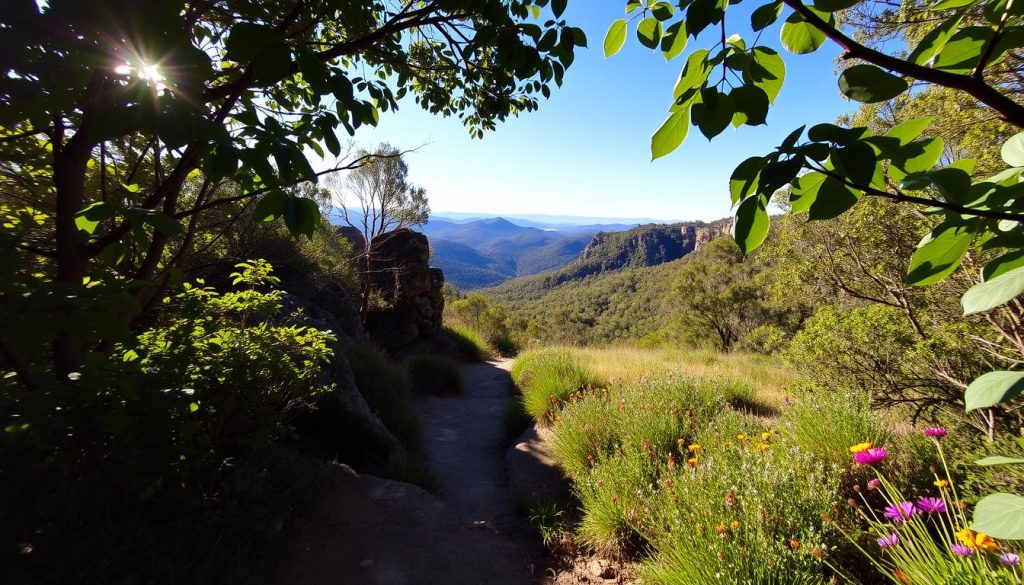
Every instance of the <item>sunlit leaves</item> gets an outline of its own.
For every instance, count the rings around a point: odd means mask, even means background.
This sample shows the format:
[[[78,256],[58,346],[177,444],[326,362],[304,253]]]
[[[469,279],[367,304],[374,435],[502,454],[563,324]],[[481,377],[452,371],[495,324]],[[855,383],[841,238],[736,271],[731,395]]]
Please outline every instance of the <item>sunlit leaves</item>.
[[[805,54],[817,50],[825,41],[826,37],[822,32],[808,22],[798,13],[794,12],[786,20],[780,32],[780,38],[784,48],[789,51],[796,54]],[[829,24],[834,24],[834,17],[830,14],[821,12],[808,7],[813,13]]]
[[[858,64],[848,68],[839,76],[839,89],[847,97],[853,100],[864,103],[874,103],[887,101],[906,91],[909,87],[908,83],[902,78],[893,75],[873,65],[865,64]]]
[[[763,157],[754,156],[745,160],[735,168],[730,177],[730,194],[733,206],[757,189],[759,175],[761,171],[765,166],[765,161]]]
[[[861,196],[860,192],[834,177],[828,176],[822,181],[814,199],[808,207],[808,219],[813,220],[821,220],[832,219],[847,211],[855,205]]]
[[[974,520],[971,526],[972,530],[986,534],[994,538],[1009,540],[1024,540],[1024,497],[1017,495],[1005,493],[996,493],[984,497],[976,506],[974,512]]]
[[[717,24],[722,21],[727,4],[727,0],[694,0],[688,8],[686,17],[688,34],[695,38],[706,28],[712,24]]]
[[[682,109],[672,113],[651,137],[651,152],[652,160],[662,157],[676,150],[684,141],[688,131],[690,114],[688,109]]]
[[[870,185],[877,162],[873,149],[867,143],[860,141],[855,141],[832,150],[830,159],[839,172],[850,179],[853,184],[865,186]]]
[[[961,300],[965,316],[986,311],[999,306],[1015,298],[1024,291],[1024,268],[1016,268],[990,280],[972,286],[963,296]]]
[[[743,75],[745,80],[762,89],[767,96],[770,103],[774,103],[783,85],[786,70],[785,65],[780,55],[770,48],[758,46],[752,49],[751,54],[753,61]]]
[[[661,49],[666,61],[670,61],[680,55],[685,48],[688,40],[684,20],[681,20],[667,27],[661,39]]]
[[[1001,149],[1001,156],[1004,162],[1012,167],[1024,167],[1024,132],[1015,135],[1008,139],[1003,145]]]
[[[981,56],[982,51],[987,42],[992,38],[993,29],[986,26],[969,26],[953,35],[935,59],[934,68],[954,73],[968,73],[974,70]]]
[[[650,49],[654,49],[658,47],[660,43],[663,31],[663,26],[661,22],[653,17],[648,17],[641,20],[637,27],[636,32],[638,39],[642,45]]]
[[[754,10],[751,16],[751,26],[754,31],[760,31],[775,23],[781,14],[783,5],[781,0],[776,1],[765,4]]]
[[[767,94],[760,87],[749,85],[744,85],[734,88],[729,94],[734,104],[734,113],[732,121],[733,125],[737,127],[743,124],[754,126],[765,124],[769,108],[769,100]]]
[[[985,374],[974,380],[968,387],[965,393],[966,410],[970,411],[981,408],[988,408],[1008,401],[1020,394],[1024,389],[1024,372],[994,371]]]
[[[959,216],[945,221],[934,228],[922,239],[911,259],[906,280],[908,284],[922,286],[932,284],[943,279],[959,267],[964,256],[969,248],[975,233],[975,223],[963,221]]]
[[[930,30],[921,40],[916,47],[908,57],[908,61],[915,64],[924,65],[928,63],[943,50],[946,44],[955,33],[965,13],[962,11],[945,20],[938,26]]]
[[[712,88],[706,88],[701,91],[702,101],[693,106],[691,112],[692,121],[699,129],[704,136],[710,139],[719,134],[730,124],[736,111],[733,99],[727,94],[723,94]]]
[[[604,41],[604,54],[606,58],[617,54],[624,46],[628,30],[628,25],[626,19],[619,19],[613,22],[606,34]]]
[[[901,145],[906,145],[917,139],[932,122],[935,116],[926,116],[909,120],[895,126],[886,132],[885,136],[895,138],[899,140]]]
[[[763,196],[753,196],[746,199],[739,205],[733,225],[733,237],[744,254],[751,252],[761,245],[767,237],[770,221],[766,208],[767,199]]]

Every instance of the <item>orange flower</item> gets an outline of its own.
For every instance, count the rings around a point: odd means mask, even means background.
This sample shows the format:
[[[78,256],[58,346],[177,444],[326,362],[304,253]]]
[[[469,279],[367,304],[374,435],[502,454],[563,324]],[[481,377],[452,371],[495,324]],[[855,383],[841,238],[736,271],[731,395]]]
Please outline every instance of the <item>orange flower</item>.
[[[933,484],[941,490],[944,489],[948,487],[949,483],[947,480],[943,479],[937,479]]]
[[[902,569],[897,567],[895,570],[895,576],[898,581],[903,585],[911,585],[912,582]]]
[[[692,444],[688,446],[688,450],[694,453],[698,453],[702,451],[702,449],[701,445],[697,444]]]
[[[982,551],[990,551],[998,549],[999,545],[996,541],[986,534],[979,532],[975,532],[968,529],[964,529],[956,532],[956,536],[959,541],[970,548]]]
[[[720,524],[716,525],[715,529],[718,534],[724,534],[727,530],[726,526],[723,524]]]
[[[687,464],[691,467],[689,468],[695,468],[697,464],[697,459],[695,458],[691,458],[687,460]]]
[[[801,544],[800,541],[795,539],[791,539],[789,543],[790,546],[792,550],[798,550]]]
[[[668,462],[668,470],[672,470],[676,469],[677,465],[677,461],[672,457],[669,457]]]
[[[871,442],[864,442],[853,445],[849,449],[850,452],[853,453],[865,452],[872,448],[873,446]]]

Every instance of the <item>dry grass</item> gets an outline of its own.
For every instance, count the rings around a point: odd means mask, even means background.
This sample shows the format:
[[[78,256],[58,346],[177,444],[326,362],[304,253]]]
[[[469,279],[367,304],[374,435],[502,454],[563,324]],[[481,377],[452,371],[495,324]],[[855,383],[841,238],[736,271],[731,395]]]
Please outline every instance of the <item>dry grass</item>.
[[[572,348],[571,352],[584,367],[611,385],[633,382],[653,374],[675,372],[691,377],[743,383],[754,389],[759,399],[767,404],[778,407],[782,404],[789,385],[796,380],[797,375],[776,358],[746,353],[723,353],[709,350],[636,348],[625,346],[598,348],[594,347]]]

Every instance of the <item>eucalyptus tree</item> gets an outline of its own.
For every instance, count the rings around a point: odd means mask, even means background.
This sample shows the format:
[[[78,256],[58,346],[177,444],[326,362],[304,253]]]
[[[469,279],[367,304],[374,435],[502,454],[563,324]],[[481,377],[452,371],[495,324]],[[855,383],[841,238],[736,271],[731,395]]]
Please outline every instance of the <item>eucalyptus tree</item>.
[[[863,103],[882,103],[907,93],[912,86],[947,88],[985,109],[1019,132],[1024,126],[1024,105],[1019,101],[1017,55],[1024,44],[1024,10],[1014,2],[1003,0],[945,0],[913,5],[929,23],[897,43],[876,43],[848,34],[841,23],[859,18],[853,9],[874,6],[855,0],[818,0],[811,5],[798,0],[681,0],[677,2],[626,0],[626,17],[613,22],[604,40],[605,54],[614,55],[624,45],[632,22],[639,42],[670,60],[682,56],[690,39],[709,29],[715,31],[713,44],[688,53],[671,97],[668,117],[650,139],[653,159],[673,152],[685,139],[691,123],[710,140],[731,125],[763,125],[784,83],[786,65],[780,53],[761,43],[762,34],[782,20],[778,34],[784,50],[797,55],[811,53],[830,41],[842,50],[838,90],[849,99]],[[1016,299],[1024,288],[1024,133],[1015,134],[1002,144],[1001,157],[1008,168],[981,180],[973,180],[974,160],[963,159],[943,164],[944,141],[927,133],[931,117],[912,118],[876,135],[867,125],[848,128],[825,122],[793,130],[772,153],[742,160],[730,177],[729,192],[735,209],[734,236],[744,253],[762,245],[769,232],[768,202],[777,191],[789,185],[789,212],[807,214],[810,220],[832,219],[847,212],[866,196],[919,207],[935,219],[909,259],[907,283],[922,286],[940,282],[960,267],[971,248],[983,250],[990,258],[980,270],[983,281],[968,290],[961,299],[965,315],[989,311]],[[1024,539],[1024,498],[1001,493],[984,499],[976,512],[976,528],[999,537]],[[1024,390],[1024,372],[1011,370],[986,373],[971,383],[964,394],[967,410],[988,408],[1012,398]],[[740,5],[753,6],[740,23],[732,16]],[[749,28],[750,35],[726,34],[742,25]]]
[[[228,203],[252,202],[257,219],[281,219],[294,234],[310,236],[320,223],[316,202],[287,188],[325,174],[310,159],[343,149],[336,134],[375,124],[406,95],[432,114],[458,117],[476,137],[510,116],[534,110],[562,79],[585,35],[561,19],[566,1],[488,0],[179,0],[80,2],[73,0],[13,0],[0,7],[0,172],[5,188],[0,202],[5,219],[0,237],[8,272],[1,285],[0,354],[22,383],[30,387],[55,370],[65,376],[81,367],[86,351],[127,332],[126,320],[139,311],[138,299],[172,273],[170,258],[186,252],[206,210]],[[227,181],[239,187],[224,196],[218,187]],[[52,343],[52,360],[40,358],[44,345]]]

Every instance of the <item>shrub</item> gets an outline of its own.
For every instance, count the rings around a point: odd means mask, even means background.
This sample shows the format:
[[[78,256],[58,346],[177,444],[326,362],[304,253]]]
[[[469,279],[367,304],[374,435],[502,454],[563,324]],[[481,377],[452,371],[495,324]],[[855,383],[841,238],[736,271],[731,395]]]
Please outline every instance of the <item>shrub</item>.
[[[483,361],[489,357],[491,352],[484,341],[473,331],[466,328],[454,326],[446,326],[443,330],[445,335],[454,342],[457,354],[460,359],[471,362],[478,362]]]
[[[546,422],[553,408],[557,408],[574,393],[599,385],[595,376],[585,369],[569,351],[560,349],[547,349],[525,354],[512,366],[511,374],[514,382],[522,393],[522,399],[525,410],[539,422]]]
[[[457,395],[462,393],[463,389],[461,376],[458,363],[446,356],[425,354],[409,357],[406,361],[406,365],[413,388],[417,394],[433,395]]]
[[[346,345],[344,352],[350,364],[358,389],[384,425],[409,449],[415,451],[421,446],[421,426],[414,409],[412,389],[407,371],[403,365],[393,361],[379,349],[367,343]]]

